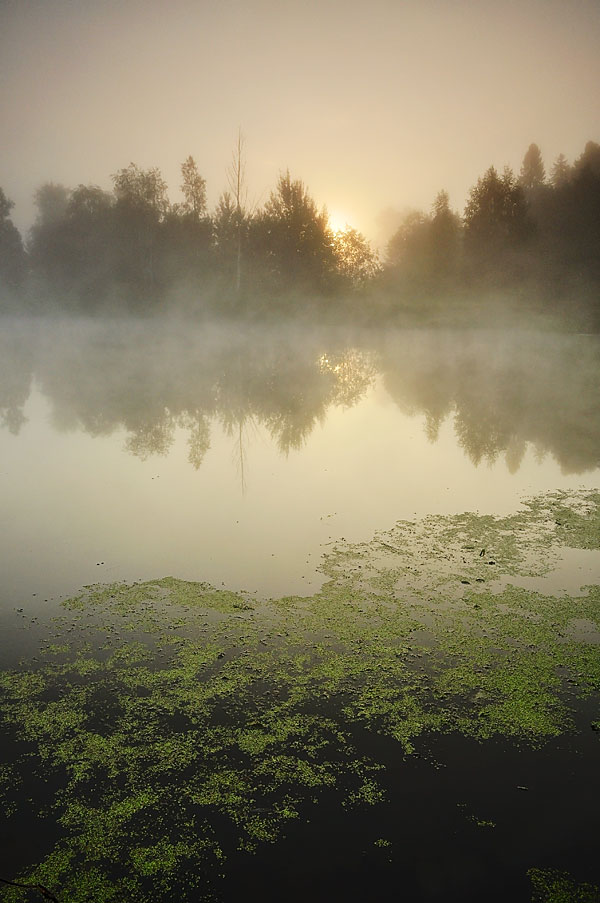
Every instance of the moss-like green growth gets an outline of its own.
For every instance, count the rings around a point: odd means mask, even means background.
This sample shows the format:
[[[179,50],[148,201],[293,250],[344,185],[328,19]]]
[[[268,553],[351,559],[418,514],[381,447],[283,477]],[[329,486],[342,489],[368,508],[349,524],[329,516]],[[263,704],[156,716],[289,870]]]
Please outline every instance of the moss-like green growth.
[[[528,873],[532,886],[532,903],[600,903],[600,888],[588,883],[578,883],[567,873],[551,869],[530,869]]]
[[[500,734],[536,745],[573,727],[578,700],[600,691],[600,646],[592,640],[600,627],[600,588],[594,584],[575,597],[552,593],[551,570],[567,543],[597,549],[600,496],[596,493],[562,494],[531,500],[517,516],[498,518],[465,515],[402,523],[362,544],[337,543],[321,560],[326,582],[315,595],[266,601],[170,577],[141,584],[91,587],[67,602],[57,627],[74,642],[45,646],[34,666],[0,674],[5,735],[15,746],[14,762],[0,773],[0,791],[5,812],[16,813],[22,788],[50,778],[57,789],[40,807],[51,825],[48,846],[20,877],[52,888],[68,901],[122,901],[210,899],[231,855],[279,840],[290,822],[305,817],[322,798],[336,799],[341,812],[379,806],[385,798],[381,763],[358,747],[357,736],[379,734],[397,744],[399,758],[427,748],[428,736],[455,731],[482,741]],[[510,576],[547,575],[548,592],[535,593],[509,584]],[[4,899],[19,900],[18,890],[8,888]],[[476,818],[479,827],[493,828],[491,820]]]

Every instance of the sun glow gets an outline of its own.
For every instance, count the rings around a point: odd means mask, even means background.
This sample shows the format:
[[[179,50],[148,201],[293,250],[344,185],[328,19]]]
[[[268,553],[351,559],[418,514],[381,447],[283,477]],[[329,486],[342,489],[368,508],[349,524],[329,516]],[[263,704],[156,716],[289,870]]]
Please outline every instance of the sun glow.
[[[352,225],[349,221],[349,218],[342,212],[338,210],[330,210],[328,213],[329,226],[333,233],[346,231],[352,227]]]

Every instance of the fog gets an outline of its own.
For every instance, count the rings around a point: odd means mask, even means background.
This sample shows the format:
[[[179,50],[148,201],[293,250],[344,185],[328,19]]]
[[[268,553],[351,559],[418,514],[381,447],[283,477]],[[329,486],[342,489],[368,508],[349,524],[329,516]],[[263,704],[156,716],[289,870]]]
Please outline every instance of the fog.
[[[358,542],[399,519],[475,510],[491,514],[511,514],[531,494],[596,484],[600,466],[600,344],[597,336],[507,327],[371,327],[301,317],[255,322],[218,317],[193,325],[187,317],[3,317],[0,335],[0,455],[3,461],[3,602],[27,596],[56,597],[98,580],[140,580],[169,574],[269,595],[310,592],[323,581],[316,569],[324,545],[339,535]]]
[[[504,457],[510,471],[516,471],[529,443],[538,455],[552,454],[564,473],[584,473],[600,465],[600,347],[597,337],[511,329],[386,329],[310,325],[305,322],[253,325],[211,321],[193,329],[186,321],[67,318],[49,320],[13,318],[3,323],[0,386],[0,409],[3,426],[16,436],[26,421],[25,409],[33,386],[49,401],[52,426],[60,431],[84,431],[91,436],[107,436],[118,430],[125,430],[127,451],[140,458],[168,453],[177,429],[186,432],[190,467],[200,468],[216,423],[235,437],[251,424],[266,431],[282,454],[301,449],[316,426],[324,421],[333,409],[355,406],[379,382],[402,412],[422,417],[427,438],[434,444],[442,424],[451,422],[459,445],[474,465]]]

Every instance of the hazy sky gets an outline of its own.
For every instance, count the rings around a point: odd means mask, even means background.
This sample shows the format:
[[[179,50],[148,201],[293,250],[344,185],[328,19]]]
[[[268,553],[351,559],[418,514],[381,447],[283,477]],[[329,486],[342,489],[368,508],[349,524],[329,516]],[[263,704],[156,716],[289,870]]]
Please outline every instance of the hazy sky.
[[[32,192],[44,181],[113,187],[109,175],[132,161],[143,167],[158,166],[169,184],[171,200],[179,198],[180,162],[192,153],[206,181],[211,207],[226,186],[226,171],[239,126],[244,133],[250,198],[262,204],[283,168],[305,181],[315,201],[328,207],[335,225],[346,220],[377,242],[388,237],[392,225],[383,226],[385,209],[429,208],[439,188],[448,189],[452,206],[462,211],[468,190],[488,166],[510,164],[517,172],[529,143],[539,143],[548,168],[561,151],[572,161],[590,139],[600,141],[600,0],[294,0],[0,0],[0,185],[17,204],[12,217],[21,230],[32,224]]]

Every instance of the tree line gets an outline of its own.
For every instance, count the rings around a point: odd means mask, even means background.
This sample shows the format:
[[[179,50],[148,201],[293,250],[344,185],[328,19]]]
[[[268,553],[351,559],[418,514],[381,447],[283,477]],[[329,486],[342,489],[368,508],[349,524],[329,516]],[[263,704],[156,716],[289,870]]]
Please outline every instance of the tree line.
[[[244,199],[241,149],[237,152],[231,172],[231,189],[222,194],[214,211],[208,212],[205,181],[191,155],[181,166],[183,202],[171,204],[164,179],[157,168],[143,169],[133,163],[112,175],[112,193],[93,185],[79,185],[74,191],[53,183],[44,184],[34,193],[38,214],[25,246],[9,217],[12,205],[1,190],[0,276],[13,293],[26,292],[30,296],[51,297],[63,307],[83,311],[108,308],[111,304],[136,312],[185,302],[229,312],[244,308],[258,298],[267,306],[292,292],[320,296],[357,291],[369,283],[379,270],[378,257],[362,234],[352,228],[336,234],[330,228],[326,209],[319,209],[303,182],[283,172],[263,208],[254,211]]]
[[[50,304],[75,312],[122,310],[133,313],[172,308],[230,313],[282,309],[308,297],[326,305],[334,298],[386,299],[388,309],[397,301],[418,301],[427,297],[493,289],[541,290],[545,296],[563,298],[579,292],[597,293],[600,276],[600,145],[590,141],[572,166],[561,154],[547,175],[539,147],[533,143],[526,152],[519,176],[507,167],[500,174],[492,165],[471,188],[462,216],[451,209],[448,193],[440,190],[429,212],[410,212],[390,240],[382,263],[363,235],[355,229],[333,232],[325,208],[319,208],[303,182],[283,172],[266,202],[259,209],[247,203],[242,140],[240,136],[228,174],[229,189],[222,193],[214,210],[208,211],[205,181],[191,155],[181,164],[181,203],[170,202],[167,185],[158,168],[143,169],[133,163],[112,175],[113,191],[86,184],[73,189],[54,183],[43,184],[35,193],[37,217],[25,243],[9,217],[13,206],[0,187],[0,301],[32,307]]]
[[[447,192],[437,194],[430,213],[416,212],[408,214],[388,245],[385,272],[387,283],[409,292],[413,296],[439,290],[519,289],[523,292],[541,292],[546,300],[567,298],[578,292],[591,296],[598,291],[600,280],[600,145],[590,141],[571,166],[561,153],[547,174],[539,146],[531,144],[525,154],[518,177],[508,166],[500,174],[493,165],[477,181],[471,190],[462,216],[451,210]]]

